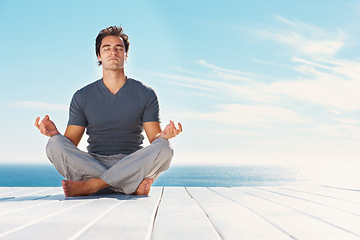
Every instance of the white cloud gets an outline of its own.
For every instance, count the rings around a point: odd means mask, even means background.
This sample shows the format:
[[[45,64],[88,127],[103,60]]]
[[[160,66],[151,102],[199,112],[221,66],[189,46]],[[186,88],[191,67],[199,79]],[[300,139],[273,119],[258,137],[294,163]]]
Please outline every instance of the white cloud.
[[[225,73],[229,73],[233,74],[237,77],[244,76],[254,76],[254,74],[252,73],[245,72],[234,70],[223,68],[217,66],[212,64],[207,63],[205,60],[199,60],[198,63],[203,66],[208,67],[206,68],[212,69],[218,72]]]
[[[64,112],[68,112],[68,106],[63,104],[54,104],[42,102],[34,101],[16,101],[18,102],[13,102],[9,104],[9,106],[19,108],[27,109],[46,110]]]
[[[256,35],[266,40],[269,40],[277,42],[281,44],[285,44],[294,49],[295,54],[299,54],[304,56],[313,57],[330,57],[335,55],[344,45],[344,41],[347,37],[347,34],[345,32],[338,30],[334,32],[326,31],[316,26],[311,24],[307,24],[299,22],[294,22],[274,14],[274,18],[285,24],[285,28],[274,28],[270,30],[264,29],[258,29],[253,31]]]
[[[338,121],[344,124],[356,125],[360,125],[360,120],[358,119],[342,118],[337,118],[333,117],[332,119],[336,121]]]
[[[360,99],[358,95],[360,91],[360,82],[352,71],[357,72],[356,63],[349,61],[333,60],[329,63],[325,61],[312,61],[296,57],[295,62],[299,62],[306,73],[304,78],[302,71],[295,79],[284,80],[265,84],[253,79],[244,83],[237,82],[235,83],[223,78],[218,78],[214,80],[199,77],[195,78],[186,76],[159,74],[163,77],[174,79],[173,84],[181,84],[185,87],[197,88],[199,94],[205,97],[210,95],[209,99],[216,97],[219,101],[232,102],[223,104],[212,105],[208,111],[198,112],[186,111],[177,115],[178,119],[184,119],[200,121],[221,123],[228,128],[230,126],[245,126],[250,131],[259,132],[276,127],[280,124],[290,132],[295,133],[302,131],[319,136],[326,136],[347,138],[347,136],[355,138],[356,134],[360,135],[360,127],[356,119],[346,117],[346,113],[360,110]],[[308,114],[309,109],[311,113],[315,108],[323,109],[325,114],[328,113],[328,121],[319,119],[316,114]],[[207,64],[211,71],[219,71],[229,72],[233,71]],[[330,122],[335,114],[337,121]],[[352,128],[346,127],[350,123],[354,123]],[[240,131],[238,135],[250,135]],[[343,70],[347,68],[350,72]]]
[[[233,101],[245,100],[252,103],[276,105],[284,105],[283,99],[296,99],[301,101],[305,104],[315,104],[331,110],[346,111],[355,111],[360,110],[360,99],[359,95],[360,89],[360,65],[355,62],[339,60],[332,60],[330,64],[323,62],[315,62],[300,58],[294,58],[294,61],[302,64],[295,70],[300,74],[293,79],[278,81],[273,82],[269,84],[262,83],[255,79],[249,79],[246,83],[232,82],[228,82],[226,77],[215,80],[208,79],[166,74],[156,74],[171,79],[175,79],[179,82],[172,82],[174,84],[215,93],[219,96],[223,96],[235,100]],[[212,70],[229,72],[232,71],[221,68],[215,68],[211,65]],[[216,75],[221,77],[221,74]]]
[[[213,97],[208,97],[209,103],[203,112],[187,110],[177,114],[180,119],[193,120],[201,122],[219,123],[221,127],[212,130],[207,126],[202,129],[202,133],[211,133],[231,136],[234,131],[241,136],[252,136],[261,133],[263,137],[271,135],[273,130],[285,135],[272,137],[281,139],[286,135],[300,136],[299,145],[304,144],[309,140],[315,143],[328,138],[323,144],[337,142],[351,142],[351,146],[358,141],[360,134],[359,120],[357,119],[360,108],[360,63],[349,60],[340,59],[335,56],[344,45],[345,34],[341,31],[332,33],[315,26],[291,21],[278,17],[291,30],[280,30],[271,32],[267,30],[262,31],[270,39],[286,44],[295,50],[292,52],[280,47],[280,51],[285,50],[288,55],[289,63],[270,62],[276,69],[293,70],[293,76],[285,80],[281,71],[271,76],[225,68],[209,63],[205,60],[199,60],[198,64],[202,66],[207,70],[194,74],[188,71],[187,75],[166,74],[154,73],[159,76],[174,80],[170,83],[199,90],[199,94],[203,96],[216,96],[218,101]],[[322,149],[327,149],[324,145]]]
[[[291,21],[280,16],[274,15],[275,19],[285,24],[285,28],[281,28],[269,30],[261,29],[256,31],[257,35],[268,40],[272,40],[281,43],[285,43],[296,51],[292,53],[288,53],[292,62],[298,64],[294,69],[298,74],[291,79],[276,81],[276,76],[264,76],[257,73],[253,73],[224,68],[209,63],[204,60],[200,60],[197,62],[212,72],[216,80],[207,76],[204,78],[199,77],[194,78],[172,75],[166,76],[184,82],[186,82],[194,88],[205,87],[209,87],[214,91],[221,95],[236,100],[244,100],[251,103],[264,104],[279,106],[284,99],[300,101],[306,105],[313,104],[325,108],[329,111],[355,111],[360,110],[360,63],[353,61],[334,58],[336,54],[344,45],[347,34],[340,30],[333,32],[327,31],[314,25]],[[265,83],[263,79],[273,79],[271,83]],[[236,82],[231,80],[241,80]]]
[[[345,139],[356,139],[360,140],[360,127],[358,126],[351,125],[347,124],[331,124],[333,125],[327,124],[321,124],[310,130],[313,132],[323,136],[335,137],[339,137]]]
[[[290,97],[299,99],[303,101],[308,102],[330,108],[338,109],[344,111],[355,111],[360,109],[360,99],[359,95],[360,89],[360,81],[353,81],[339,80],[335,81],[327,80],[298,80],[300,81],[282,82],[274,83],[268,87],[269,94],[282,94]]]
[[[232,135],[251,136],[259,136],[260,134],[261,133],[257,131],[243,130],[234,128],[230,129],[224,128],[219,129],[221,128],[216,129],[212,128],[213,129],[201,129],[199,132],[202,134],[208,134],[221,136],[226,135]]]
[[[308,120],[300,116],[295,111],[281,107],[265,105],[254,105],[232,104],[217,105],[218,111],[200,113],[202,112],[186,112],[181,114],[182,118],[186,118],[195,119],[201,121],[213,121],[225,124],[248,126],[263,126],[261,127],[270,126],[273,124],[285,124],[302,123],[306,123]]]

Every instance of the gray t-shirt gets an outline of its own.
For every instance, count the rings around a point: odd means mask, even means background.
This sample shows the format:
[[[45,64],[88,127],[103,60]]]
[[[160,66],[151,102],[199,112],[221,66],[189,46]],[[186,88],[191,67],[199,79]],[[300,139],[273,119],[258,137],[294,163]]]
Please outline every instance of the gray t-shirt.
[[[154,91],[149,87],[134,79],[128,78],[126,82],[120,90],[114,95],[107,88],[101,79],[90,84],[79,90],[74,94],[70,106],[69,118],[68,125],[76,125],[86,127],[86,132],[89,136],[87,149],[89,152],[103,155],[130,154],[140,149],[144,138],[142,134],[143,126],[143,122],[159,122],[159,105],[157,97]]]

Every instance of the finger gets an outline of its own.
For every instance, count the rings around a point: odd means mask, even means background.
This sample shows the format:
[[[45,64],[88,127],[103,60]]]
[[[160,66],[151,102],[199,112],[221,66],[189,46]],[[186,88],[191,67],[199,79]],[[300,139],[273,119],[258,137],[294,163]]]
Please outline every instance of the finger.
[[[49,119],[50,120],[49,116],[47,114],[42,120],[42,122],[46,123]]]
[[[44,133],[45,129],[45,125],[43,121],[41,121],[39,127],[40,132],[43,133]]]
[[[39,130],[40,126],[39,123],[40,117],[37,117],[35,121],[35,125]]]
[[[176,129],[174,122],[170,120],[170,122],[167,126],[169,131],[174,130],[172,129]]]
[[[175,127],[174,121],[170,120],[170,124],[174,127]]]
[[[44,131],[45,127],[43,121],[39,121],[41,122],[37,122],[37,127],[40,131],[40,133],[44,134]],[[40,120],[40,119],[41,118],[37,119]]]
[[[182,131],[182,127],[181,123],[178,123],[178,129],[175,125],[174,123],[173,127],[174,133],[177,135],[178,134]]]
[[[177,134],[178,134],[183,131],[183,130],[182,126],[180,122],[178,122],[178,129]]]
[[[169,131],[171,128],[171,124],[169,124],[165,127],[164,131]]]

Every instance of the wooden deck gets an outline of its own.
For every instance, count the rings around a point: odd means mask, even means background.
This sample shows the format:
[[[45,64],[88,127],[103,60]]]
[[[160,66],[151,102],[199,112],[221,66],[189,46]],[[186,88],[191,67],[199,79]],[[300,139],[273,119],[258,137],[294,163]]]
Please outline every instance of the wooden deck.
[[[360,190],[318,186],[280,186],[275,187],[242,187],[218,188],[153,187],[149,197],[129,196],[119,194],[72,198],[65,198],[61,188],[22,188],[0,187],[0,239],[52,239],[99,239],[103,240],[116,239],[167,239],[197,240],[226,239],[327,239],[345,240],[350,239],[360,239]]]

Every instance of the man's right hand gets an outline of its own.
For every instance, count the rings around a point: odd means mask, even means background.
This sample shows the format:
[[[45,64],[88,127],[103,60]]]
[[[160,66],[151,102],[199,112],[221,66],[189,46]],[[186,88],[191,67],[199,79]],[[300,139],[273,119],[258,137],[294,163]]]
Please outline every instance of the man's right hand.
[[[39,129],[42,134],[46,136],[51,137],[55,135],[60,134],[55,125],[50,119],[48,115],[47,115],[40,121],[40,118],[41,117],[37,117],[35,121],[35,126]],[[41,122],[39,124],[39,121]]]

